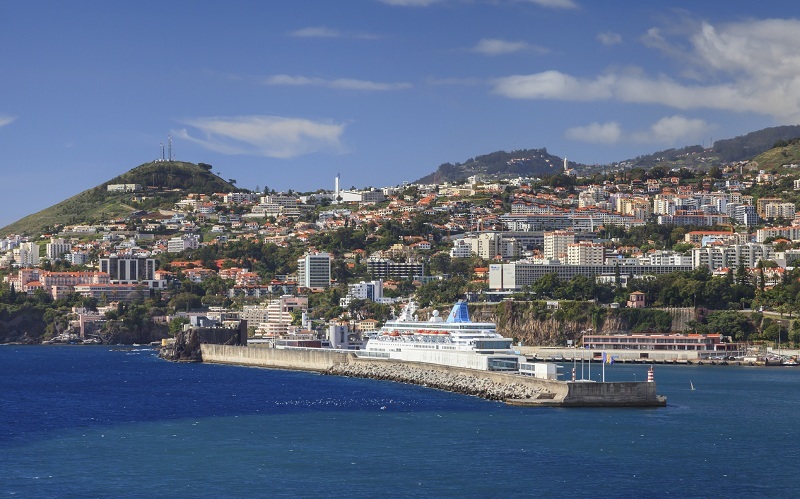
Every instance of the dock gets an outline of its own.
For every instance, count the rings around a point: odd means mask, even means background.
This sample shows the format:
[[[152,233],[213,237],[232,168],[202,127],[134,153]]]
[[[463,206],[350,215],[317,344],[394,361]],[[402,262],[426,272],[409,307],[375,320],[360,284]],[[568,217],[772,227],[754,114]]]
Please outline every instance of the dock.
[[[655,381],[627,382],[577,382],[542,379],[530,376],[505,372],[470,369],[427,363],[377,359],[357,358],[353,352],[315,348],[273,348],[207,344],[201,344],[201,362],[219,363],[277,369],[314,371],[325,374],[402,382],[500,401],[516,406],[535,407],[662,407],[666,405],[666,397],[657,395]]]

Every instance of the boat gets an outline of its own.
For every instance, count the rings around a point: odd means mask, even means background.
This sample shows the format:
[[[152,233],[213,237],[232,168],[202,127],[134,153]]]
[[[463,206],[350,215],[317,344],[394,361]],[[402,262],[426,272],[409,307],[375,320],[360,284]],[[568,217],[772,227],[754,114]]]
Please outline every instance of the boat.
[[[520,362],[524,362],[525,358],[515,353],[512,347],[513,339],[504,337],[496,331],[496,324],[488,322],[474,322],[470,320],[467,304],[464,300],[455,304],[446,319],[442,318],[438,310],[434,310],[428,320],[419,320],[416,314],[419,305],[412,299],[404,308],[397,318],[390,320],[379,330],[365,333],[367,340],[365,348],[355,352],[358,357],[423,362],[467,368],[494,371],[519,371]]]
[[[691,380],[690,381],[690,390],[693,390],[691,391],[695,390],[695,388]]]

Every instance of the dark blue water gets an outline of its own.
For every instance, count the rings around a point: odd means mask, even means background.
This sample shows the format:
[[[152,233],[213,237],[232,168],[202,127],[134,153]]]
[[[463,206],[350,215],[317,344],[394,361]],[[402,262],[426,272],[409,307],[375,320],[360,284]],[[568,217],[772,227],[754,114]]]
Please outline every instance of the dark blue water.
[[[800,439],[794,423],[800,410],[800,368],[755,368],[708,366],[655,366],[659,393],[669,396],[669,407],[656,409],[587,409],[521,408],[404,384],[229,366],[165,363],[152,350],[99,347],[28,347],[0,346],[0,495],[28,497],[150,497],[154,496],[215,497],[289,496],[310,497],[373,496],[464,497],[537,496],[663,497],[796,496],[800,479],[795,475]],[[646,366],[613,365],[606,369],[606,380],[645,380]],[[601,372],[593,365],[593,378]]]

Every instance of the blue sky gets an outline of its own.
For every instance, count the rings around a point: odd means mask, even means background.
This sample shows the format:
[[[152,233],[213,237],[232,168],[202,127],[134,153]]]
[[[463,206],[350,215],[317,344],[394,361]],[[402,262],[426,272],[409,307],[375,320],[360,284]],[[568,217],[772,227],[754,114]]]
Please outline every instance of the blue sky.
[[[498,150],[545,147],[554,154],[587,164],[617,161],[674,146],[704,144],[771,126],[800,123],[800,19],[786,16],[797,11],[791,1],[655,2],[564,0],[332,0],[71,2],[0,0],[0,197],[0,227],[49,206],[160,156],[160,145],[172,133],[175,159],[208,163],[225,179],[235,178],[239,187],[308,190],[332,187],[335,173],[341,173],[343,187],[393,185],[429,174],[442,162],[457,162]]]

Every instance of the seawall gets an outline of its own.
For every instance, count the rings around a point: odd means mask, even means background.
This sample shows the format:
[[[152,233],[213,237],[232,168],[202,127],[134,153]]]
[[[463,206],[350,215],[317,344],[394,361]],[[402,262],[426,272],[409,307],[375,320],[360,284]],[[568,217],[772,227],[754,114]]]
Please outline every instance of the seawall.
[[[202,362],[220,363],[293,370],[325,372],[338,364],[347,363],[354,354],[338,351],[318,349],[278,349],[263,347],[202,344],[201,349]]]
[[[570,383],[563,381],[545,380],[527,376],[488,371],[474,370],[433,364],[357,358],[353,353],[320,349],[282,349],[206,344],[201,344],[202,362],[220,363],[269,368],[312,371],[335,375],[385,380],[415,384],[495,400],[501,400],[514,405],[575,407],[588,406],[619,407],[651,407],[665,405],[665,401],[657,397],[655,383],[637,382],[609,383]]]

